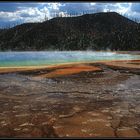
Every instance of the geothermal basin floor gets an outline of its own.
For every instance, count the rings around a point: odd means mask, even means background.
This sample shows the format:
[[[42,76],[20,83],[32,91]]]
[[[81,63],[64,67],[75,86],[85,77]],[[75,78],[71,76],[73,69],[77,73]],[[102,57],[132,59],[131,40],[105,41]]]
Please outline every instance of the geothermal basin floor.
[[[0,72],[0,137],[13,137],[20,138],[18,137],[26,138],[37,137],[41,138],[54,137],[140,137],[140,71],[139,67],[140,61],[126,61],[128,62],[98,63],[77,64],[75,65],[59,66],[51,68],[27,70],[9,71],[5,69],[1,69]]]

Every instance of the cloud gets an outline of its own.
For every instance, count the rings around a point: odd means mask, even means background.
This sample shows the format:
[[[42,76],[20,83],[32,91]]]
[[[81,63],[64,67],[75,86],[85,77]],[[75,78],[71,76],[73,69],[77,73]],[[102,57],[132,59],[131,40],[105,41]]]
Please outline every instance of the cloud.
[[[111,11],[113,11],[117,12],[121,14],[125,14],[129,12],[127,11],[129,11],[131,7],[131,3],[116,3]]]
[[[94,2],[88,3],[90,2],[86,3],[82,3],[83,2],[79,3],[66,3],[62,6],[59,7],[60,11],[66,12],[68,13],[77,12],[75,13],[80,13],[84,11],[91,11],[92,13],[99,12],[114,11],[118,12],[123,14],[127,12],[130,8],[131,3],[118,3],[114,2],[110,3],[105,2],[101,3],[96,2],[95,4],[95,2],[93,3]]]
[[[40,10],[36,7],[29,7],[25,9],[26,8],[24,8],[20,10],[12,11],[13,12],[9,11],[5,11],[7,12],[0,11],[0,20],[7,21],[7,22],[20,20],[22,22],[33,22],[42,21],[44,18],[46,13],[49,17],[49,12],[48,8],[44,7],[41,9]]]
[[[131,6],[131,11],[136,12],[138,12],[139,14],[140,10],[140,3],[133,3]]]
[[[14,12],[21,9],[31,7],[37,7],[42,3],[36,3],[38,2],[34,3],[29,2],[31,3],[27,2],[26,3],[24,2],[0,2],[0,11],[7,12]]]
[[[92,5],[89,3],[65,3],[67,4],[62,4],[64,5],[60,6],[60,11],[71,13],[75,12],[79,13],[87,10],[91,10]]]

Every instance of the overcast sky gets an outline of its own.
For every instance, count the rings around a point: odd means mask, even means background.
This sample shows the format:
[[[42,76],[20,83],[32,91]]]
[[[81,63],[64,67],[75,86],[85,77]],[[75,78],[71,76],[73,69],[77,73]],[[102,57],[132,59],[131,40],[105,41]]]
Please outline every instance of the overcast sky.
[[[15,23],[32,22],[44,21],[45,14],[49,19],[53,17],[54,15],[54,13],[59,13],[64,16],[64,15],[68,15],[74,13],[80,13],[84,11],[97,12],[115,11],[116,12],[127,15],[128,16],[131,18],[136,18],[140,20],[140,2],[133,2],[135,3],[130,2],[126,3],[122,2],[120,3],[116,2],[112,3],[106,2],[84,2],[61,2],[53,3],[49,2],[44,3],[46,2],[0,2],[0,27]]]

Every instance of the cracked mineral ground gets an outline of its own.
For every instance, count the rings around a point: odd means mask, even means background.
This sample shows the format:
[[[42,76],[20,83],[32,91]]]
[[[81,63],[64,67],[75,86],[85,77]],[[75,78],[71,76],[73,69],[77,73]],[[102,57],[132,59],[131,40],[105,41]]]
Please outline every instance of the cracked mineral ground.
[[[32,71],[33,72],[26,71],[3,73],[0,74],[0,137],[17,137],[15,138],[24,137],[38,137],[42,138],[49,137],[140,137],[140,73],[140,69],[130,69],[120,67],[116,67],[101,63],[80,65],[76,64],[76,67],[83,68],[84,70],[80,72],[77,69],[77,73],[68,72],[76,69],[69,69],[74,66],[63,68],[56,68],[52,70]],[[92,67],[97,69],[92,71]],[[139,62],[135,62],[138,66]],[[85,70],[85,66],[89,68]],[[63,74],[65,70],[67,74]],[[58,73],[62,73],[59,76]]]

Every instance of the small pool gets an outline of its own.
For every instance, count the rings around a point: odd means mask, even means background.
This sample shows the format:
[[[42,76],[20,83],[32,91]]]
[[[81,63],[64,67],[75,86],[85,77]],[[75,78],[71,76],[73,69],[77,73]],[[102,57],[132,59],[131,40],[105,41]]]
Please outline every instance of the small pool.
[[[114,52],[104,52],[86,51],[41,51],[37,52],[33,51],[35,52],[0,52],[0,67],[23,66],[33,66],[48,65],[59,64],[63,63],[76,62],[98,61],[107,60],[135,60],[140,59],[140,55],[123,54],[119,54]]]

